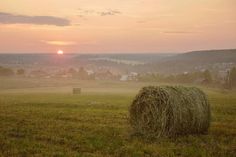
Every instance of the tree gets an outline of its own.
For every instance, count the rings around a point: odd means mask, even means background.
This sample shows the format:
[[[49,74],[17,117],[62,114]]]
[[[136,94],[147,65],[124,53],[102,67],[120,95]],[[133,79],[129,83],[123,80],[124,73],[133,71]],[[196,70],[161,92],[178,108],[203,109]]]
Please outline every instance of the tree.
[[[74,68],[70,68],[68,71],[68,73],[72,75],[72,77],[75,77],[77,72]]]
[[[89,79],[89,76],[86,70],[82,67],[81,66],[77,74],[79,78],[79,79],[84,80],[85,80]]]
[[[9,68],[3,67],[0,66],[0,76],[10,76],[14,75],[14,71],[13,70]]]
[[[236,87],[236,68],[235,67],[231,69],[228,76],[228,82],[229,88],[233,88]]]
[[[16,74],[19,75],[24,75],[25,74],[25,70],[23,69],[17,69]]]
[[[213,82],[212,77],[212,76],[209,70],[205,70],[203,73],[204,81],[204,83],[209,84],[211,84]]]

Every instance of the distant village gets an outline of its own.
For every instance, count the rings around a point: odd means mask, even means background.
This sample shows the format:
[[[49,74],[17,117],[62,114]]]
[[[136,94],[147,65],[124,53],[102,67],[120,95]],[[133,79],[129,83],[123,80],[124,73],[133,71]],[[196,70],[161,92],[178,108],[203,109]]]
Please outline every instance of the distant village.
[[[175,83],[179,83],[198,84],[203,85],[226,86],[233,86],[229,84],[235,81],[235,63],[217,63],[210,66],[195,66],[195,68],[190,71],[184,71],[177,73],[166,74],[160,73],[153,71],[139,71],[138,67],[135,72],[135,68],[129,70],[124,68],[117,67],[107,66],[103,64],[99,65],[93,64],[88,64],[85,66],[66,66],[68,67],[60,66],[52,66],[40,64],[25,64],[27,65],[17,63],[17,64],[0,65],[0,76],[12,76],[30,78],[38,78],[49,79],[54,78],[58,79],[62,78],[82,80],[104,80],[127,81],[141,81]]]
[[[113,71],[106,68],[99,68],[97,71],[93,70],[87,69],[83,67],[75,68],[55,68],[50,67],[44,68],[38,68],[32,69],[28,68],[24,69],[22,68],[13,70],[13,69],[2,67],[0,67],[0,76],[14,76],[12,75],[33,78],[43,78],[47,79],[54,78],[74,78],[80,80],[109,80],[130,81],[137,81],[138,79],[138,73],[136,72],[127,72],[123,74],[120,72],[113,72]]]

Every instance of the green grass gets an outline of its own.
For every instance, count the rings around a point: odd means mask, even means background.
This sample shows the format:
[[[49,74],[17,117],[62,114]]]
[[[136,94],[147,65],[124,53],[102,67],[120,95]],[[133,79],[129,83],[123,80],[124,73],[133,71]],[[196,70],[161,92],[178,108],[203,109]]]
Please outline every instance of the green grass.
[[[31,94],[32,89],[3,90],[0,94],[0,156],[62,156],[93,157],[114,156],[121,157],[128,156],[135,157],[152,156],[156,157],[189,156],[193,157],[210,156],[214,157],[221,156],[235,156],[236,152],[236,93],[230,92],[223,92],[213,89],[204,89],[209,96],[210,101],[212,105],[212,122],[208,135],[195,135],[178,137],[177,139],[161,139],[157,141],[144,139],[132,135],[132,130],[128,122],[128,109],[131,102],[140,87],[147,84],[141,83],[112,83],[100,82],[98,86],[96,83],[84,85],[81,82],[81,86],[85,88],[82,95],[74,95],[70,94],[71,86],[56,88],[48,88],[37,90],[35,88]],[[51,92],[42,92],[45,90]]]

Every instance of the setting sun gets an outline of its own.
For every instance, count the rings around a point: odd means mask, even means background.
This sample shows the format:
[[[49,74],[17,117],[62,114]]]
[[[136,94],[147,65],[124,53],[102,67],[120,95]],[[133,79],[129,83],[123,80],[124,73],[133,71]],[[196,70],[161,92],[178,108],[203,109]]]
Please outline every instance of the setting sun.
[[[61,50],[58,50],[57,53],[59,55],[63,55],[65,53]]]

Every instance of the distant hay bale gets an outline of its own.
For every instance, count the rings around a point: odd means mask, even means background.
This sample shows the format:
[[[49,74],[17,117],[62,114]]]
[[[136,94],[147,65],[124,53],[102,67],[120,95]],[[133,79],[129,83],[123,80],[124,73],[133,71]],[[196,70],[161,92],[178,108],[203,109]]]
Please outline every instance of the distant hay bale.
[[[178,135],[197,134],[206,133],[209,127],[210,123],[210,106],[208,102],[207,98],[203,91],[199,89],[194,87],[170,86],[152,86],[148,87],[144,87],[139,93],[134,100],[130,108],[130,122],[135,131],[145,136],[166,137],[174,137]]]
[[[81,94],[81,88],[73,88],[73,94]]]

